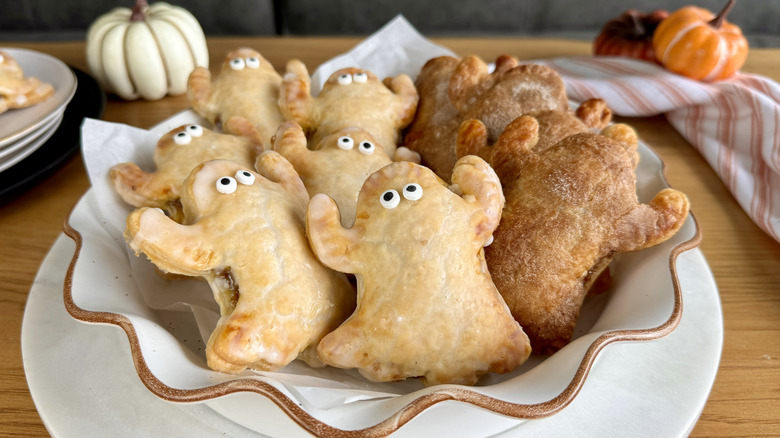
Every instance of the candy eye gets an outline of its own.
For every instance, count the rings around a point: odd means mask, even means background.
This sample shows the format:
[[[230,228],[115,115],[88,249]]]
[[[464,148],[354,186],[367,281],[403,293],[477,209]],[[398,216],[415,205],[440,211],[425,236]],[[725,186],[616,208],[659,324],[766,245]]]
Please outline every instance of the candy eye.
[[[235,180],[244,185],[252,185],[255,180],[255,176],[251,172],[244,170],[239,170],[235,175]]]
[[[414,201],[418,200],[422,197],[423,191],[422,187],[418,184],[414,183],[409,184],[405,185],[402,191],[404,196],[407,200]]]
[[[248,57],[250,58],[246,58],[245,63],[247,67],[254,69],[259,68],[260,64],[260,60],[258,58],[254,57]]]
[[[234,70],[240,70],[244,68],[245,66],[245,61],[241,58],[235,58],[230,61],[230,67]]]
[[[357,73],[352,76],[354,82],[357,83],[364,83],[366,82],[368,78],[366,73],[362,72],[361,73]]]
[[[218,179],[216,183],[216,187],[219,192],[225,194],[230,194],[236,191],[237,187],[237,183],[235,179],[231,177],[226,176]]]
[[[185,131],[181,131],[174,135],[174,140],[176,144],[181,145],[185,145],[190,143],[192,139],[191,135],[187,132]]]
[[[386,191],[382,194],[380,198],[380,202],[383,207],[387,209],[393,209],[399,204],[400,200],[400,196],[396,190],[391,189]]]
[[[349,150],[353,148],[354,144],[354,140],[348,136],[344,136],[339,138],[337,143],[338,147],[344,150]]]
[[[364,154],[369,155],[370,155],[374,152],[375,148],[374,144],[368,141],[364,141],[360,143],[359,151]]]
[[[338,77],[338,83],[341,85],[347,85],[352,83],[352,76],[348,74],[343,74]]]
[[[195,137],[199,137],[203,135],[203,129],[201,126],[197,125],[189,125],[187,128],[187,132],[190,136]]]

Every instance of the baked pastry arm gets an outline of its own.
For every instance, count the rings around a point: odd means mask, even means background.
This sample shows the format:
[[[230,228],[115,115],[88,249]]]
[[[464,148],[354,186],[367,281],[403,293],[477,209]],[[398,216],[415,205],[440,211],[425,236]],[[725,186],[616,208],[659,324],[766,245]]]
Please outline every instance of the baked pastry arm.
[[[205,232],[200,232],[200,225],[184,226],[167,217],[161,210],[153,208],[142,208],[132,212],[127,219],[127,228],[125,232],[125,238],[137,255],[142,251],[159,268],[165,272],[189,276],[200,276],[218,266],[222,262],[209,243],[199,238]],[[174,253],[164,248],[180,248]]]

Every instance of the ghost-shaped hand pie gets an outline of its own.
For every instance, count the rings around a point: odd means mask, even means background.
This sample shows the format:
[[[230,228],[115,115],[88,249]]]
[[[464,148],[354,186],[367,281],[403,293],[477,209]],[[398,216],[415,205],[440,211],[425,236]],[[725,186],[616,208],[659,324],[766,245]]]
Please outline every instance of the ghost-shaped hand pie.
[[[309,138],[310,145],[317,145],[327,136],[343,128],[357,127],[371,134],[385,149],[389,157],[394,156],[399,137],[399,131],[408,125],[414,116],[418,101],[418,95],[413,82],[408,76],[403,74],[387,79],[382,83],[371,71],[354,68],[340,69],[331,75],[316,98],[311,95],[311,79],[304,64],[296,60],[291,60],[287,65],[287,71],[282,82],[279,101],[279,107],[288,120],[294,121],[301,125]]]
[[[586,101],[579,105],[574,111],[566,110],[549,110],[533,111],[525,115],[534,118],[538,127],[535,131],[533,149],[535,153],[541,152],[556,144],[565,138],[575,134],[592,132],[601,129],[603,134],[627,143],[636,143],[636,133],[626,125],[621,124],[609,125],[612,118],[611,111],[602,99],[594,98]],[[471,154],[487,157],[496,149],[488,145],[487,130],[483,123],[476,124],[471,121],[460,125],[459,129],[466,131],[473,129],[479,131],[477,135],[464,135],[460,131],[455,147],[457,156],[463,156]],[[635,158],[634,165],[638,164],[638,155],[634,149],[628,153]],[[512,137],[508,135],[503,139]]]
[[[459,153],[477,153],[491,163],[502,182],[506,202],[501,223],[494,233],[494,241],[484,252],[494,282],[517,320],[528,334],[535,352],[552,353],[570,342],[585,294],[616,253],[644,249],[662,242],[672,236],[682,225],[688,213],[689,202],[683,193],[669,188],[662,190],[646,205],[637,201],[635,172],[637,141],[636,133],[627,125],[615,124],[599,133],[580,133],[569,136],[539,153],[534,147],[539,137],[537,120],[525,115],[512,122],[492,146],[488,146],[488,131],[480,121],[468,121],[461,127],[458,142]]]
[[[358,288],[357,310],[348,320],[322,340],[318,348],[319,357],[327,364],[342,368],[356,368],[371,381],[393,381],[419,376],[426,385],[447,383],[474,384],[481,375],[488,372],[507,373],[528,358],[530,351],[527,336],[513,318],[491,280],[484,261],[483,248],[500,219],[504,200],[499,181],[490,167],[481,158],[470,156],[457,161],[453,175],[454,186],[449,187],[428,168],[408,162],[393,162],[371,175],[364,184],[359,197],[355,222],[351,228],[342,228],[336,203],[324,193],[311,198],[307,215],[307,232],[314,252],[324,264],[339,271],[356,274]]]
[[[154,152],[155,172],[146,172],[134,163],[121,163],[112,167],[109,173],[114,189],[128,203],[136,207],[154,207],[163,209],[173,218],[180,222],[183,218],[179,200],[182,183],[196,166],[206,161],[224,159],[238,163],[251,169],[257,156],[263,151],[259,135],[252,124],[247,121],[237,118],[230,121],[234,131],[242,132],[244,136],[217,133],[198,125],[184,125],[171,130],[160,138]]]
[[[54,94],[54,89],[52,85],[48,83],[42,82],[38,79],[33,77],[25,77],[22,69],[13,57],[6,52],[0,50],[0,114],[9,109],[22,108],[28,107],[44,101]]]
[[[428,167],[445,180],[449,180],[453,168],[457,159],[454,149],[455,139],[458,129],[462,121],[456,108],[450,103],[448,86],[451,76],[459,62],[458,58],[446,56],[429,59],[422,68],[415,82],[419,95],[419,102],[415,117],[413,121],[406,130],[403,141],[408,148],[419,153],[421,157],[421,163]]]
[[[525,114],[536,119],[539,127],[538,134],[538,140],[534,147],[534,151],[538,153],[556,144],[561,140],[571,135],[602,129],[608,125],[612,117],[611,111],[602,99],[589,99],[581,104],[575,111],[565,110],[549,110],[535,111]]]
[[[550,67],[532,64],[512,66],[506,62],[504,67],[489,73],[487,65],[479,57],[471,56],[463,59],[458,65],[453,73],[449,83],[449,98],[464,120],[480,119],[487,128],[489,140],[494,141],[502,133],[507,125],[517,118],[534,111],[552,110],[557,111],[567,111],[569,106],[564,83],[558,74]]]
[[[322,266],[312,253],[305,236],[304,223],[308,194],[291,165],[280,155],[272,151],[264,153],[258,161],[259,174],[235,163],[223,160],[210,161],[197,167],[185,183],[182,198],[188,225],[174,222],[157,209],[143,208],[130,213],[127,220],[126,240],[137,254],[142,252],[161,270],[174,274],[203,277],[209,282],[221,312],[221,317],[207,344],[206,354],[209,367],[216,371],[238,373],[248,368],[260,370],[277,370],[298,357],[315,366],[322,364],[316,359],[315,348],[322,337],[339,325],[354,308],[354,293],[345,276]]]
[[[455,150],[458,129],[463,121],[473,119],[480,120],[486,125],[491,143],[496,140],[498,136],[511,121],[522,115],[537,111],[568,112],[569,108],[563,81],[555,71],[543,65],[519,65],[517,59],[504,55],[496,59],[494,72],[489,72],[488,67],[479,57],[471,56],[459,60],[451,57],[433,58],[423,67],[416,82],[420,98],[418,113],[415,120],[406,132],[404,144],[421,155],[422,163],[430,167],[441,177],[447,180],[458,157]]]
[[[270,140],[284,119],[278,108],[279,90],[282,79],[271,64],[257,51],[247,48],[241,48],[227,54],[219,75],[212,81],[210,70],[202,67],[196,67],[189,77],[187,95],[195,111],[216,126],[230,132],[230,126],[224,126],[233,116],[242,117],[254,124],[266,148],[270,150]]]
[[[382,146],[367,132],[358,128],[344,128],[326,137],[312,150],[307,147],[307,140],[301,126],[294,122],[285,122],[279,129],[274,139],[273,148],[290,161],[298,173],[311,197],[322,192],[335,200],[342,216],[342,224],[346,227],[351,226],[354,220],[358,195],[365,180],[374,172],[392,162]],[[409,156],[404,153],[414,154],[405,148],[397,148],[395,160],[400,161]]]

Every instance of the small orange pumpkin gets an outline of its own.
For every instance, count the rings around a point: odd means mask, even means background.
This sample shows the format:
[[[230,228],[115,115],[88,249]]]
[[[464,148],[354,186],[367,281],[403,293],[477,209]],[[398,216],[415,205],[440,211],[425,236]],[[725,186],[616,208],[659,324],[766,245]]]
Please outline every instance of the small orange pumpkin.
[[[697,80],[714,81],[728,78],[741,68],[747,58],[748,44],[739,27],[725,20],[725,18],[737,0],[730,0],[717,16],[708,10],[693,6],[684,7],[672,13],[660,23],[653,36],[653,46],[659,61],[668,70]]]

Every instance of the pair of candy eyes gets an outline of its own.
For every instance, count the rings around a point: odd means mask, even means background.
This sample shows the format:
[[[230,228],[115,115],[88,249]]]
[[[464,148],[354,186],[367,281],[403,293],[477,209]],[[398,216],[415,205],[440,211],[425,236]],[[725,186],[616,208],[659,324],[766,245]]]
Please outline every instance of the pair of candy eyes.
[[[246,185],[251,185],[255,182],[255,177],[252,173],[245,170],[240,170],[236,172],[235,177],[226,176],[219,178],[216,182],[217,191],[224,194],[230,194],[236,191],[239,183]]]
[[[175,134],[173,138],[175,143],[181,145],[189,144],[192,140],[192,137],[199,137],[203,135],[203,128],[198,125],[190,125],[185,128],[184,132],[183,130]]]
[[[354,140],[350,137],[344,136],[339,138],[337,143],[338,147],[344,150],[351,150],[354,146]],[[374,152],[375,148],[374,144],[366,140],[361,142],[358,149],[362,153],[368,155],[372,154]]]
[[[255,180],[254,175],[250,172],[243,170],[238,170],[234,177],[225,176],[218,179],[216,185],[218,192],[225,194],[230,194],[236,191],[239,182],[244,185],[252,185]],[[383,207],[387,209],[392,209],[398,206],[400,202],[400,196],[396,190],[391,189],[384,192],[380,197],[380,202]],[[423,194],[423,189],[419,184],[413,183],[409,183],[404,186],[402,190],[403,195],[407,200],[414,201],[420,200]]]
[[[338,77],[338,83],[341,85],[346,85],[350,84],[354,81],[356,83],[364,83],[367,81],[368,77],[366,73],[356,73],[352,75],[348,74],[343,74]]]
[[[384,191],[380,197],[380,202],[383,207],[387,209],[392,209],[398,206],[400,202],[400,196],[396,190],[392,189]],[[417,201],[423,196],[423,189],[419,184],[413,183],[409,183],[404,186],[402,190],[403,196],[406,199],[410,201]]]
[[[259,68],[260,64],[260,59],[256,57],[249,57],[245,58],[235,58],[231,60],[229,64],[232,70],[242,70],[245,66],[254,69]]]

